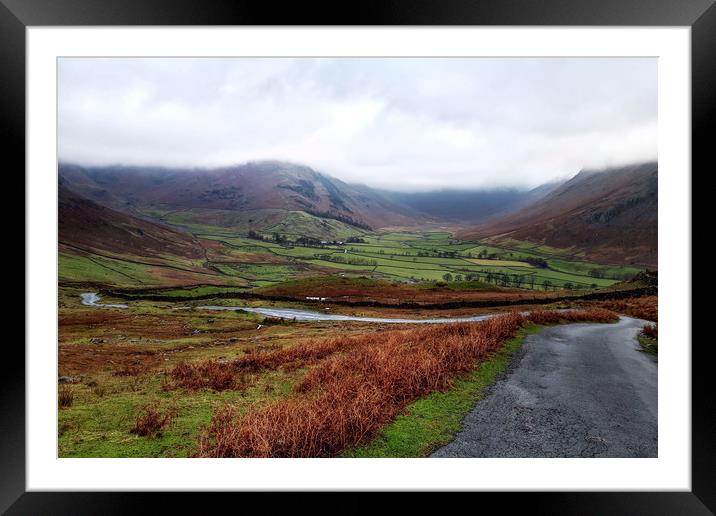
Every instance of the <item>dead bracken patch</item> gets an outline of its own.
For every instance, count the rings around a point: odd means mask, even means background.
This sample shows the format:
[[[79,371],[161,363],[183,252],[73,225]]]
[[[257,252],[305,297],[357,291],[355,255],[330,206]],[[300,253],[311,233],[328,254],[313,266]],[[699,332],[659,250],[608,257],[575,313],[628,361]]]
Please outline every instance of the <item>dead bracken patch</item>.
[[[528,320],[536,324],[544,325],[568,322],[611,322],[616,320],[616,315],[612,312],[608,310],[600,308],[584,310],[553,311],[543,310],[537,310],[531,311],[527,317]]]
[[[74,401],[74,389],[70,385],[64,384],[60,384],[58,391],[58,403],[60,408],[67,408],[72,406]]]
[[[169,371],[168,375],[172,382],[164,385],[165,390],[180,388],[195,390],[209,388],[218,391],[244,389],[249,385],[248,374],[264,370],[274,370],[280,368],[285,371],[292,371],[305,365],[317,362],[339,351],[345,351],[361,343],[361,339],[349,338],[332,338],[330,339],[312,339],[285,349],[268,348],[268,351],[254,350],[232,361],[220,362],[210,360],[192,363],[182,362]]]
[[[658,322],[658,296],[654,295],[652,296],[635,297],[616,300],[590,301],[585,305],[590,306],[603,308],[641,319]]]
[[[183,388],[188,390],[211,389],[215,391],[222,391],[235,389],[244,390],[250,383],[246,375],[239,374],[230,363],[209,360],[193,364],[182,362],[168,372],[169,377],[173,383],[165,383],[163,387],[166,391],[178,388]]]
[[[320,360],[336,352],[343,351],[360,344],[361,340],[354,338],[340,337],[325,339],[309,339],[288,348],[250,353],[233,361],[232,366],[237,370],[251,371],[253,372],[265,369],[275,369],[288,366],[288,369],[294,369],[303,365]]]
[[[658,329],[656,324],[646,324],[642,329],[641,333],[645,336],[654,339],[658,339]]]
[[[554,292],[530,291],[492,287],[485,285],[485,289],[475,290],[455,290],[448,288],[422,288],[417,286],[394,282],[331,277],[329,281],[321,277],[320,290],[321,296],[331,300],[340,300],[344,303],[364,302],[368,301],[397,306],[408,300],[419,305],[427,304],[454,303],[489,300],[493,301],[498,300],[512,302],[523,300],[528,303],[532,300],[554,297]],[[263,287],[260,292],[267,295],[293,298],[299,301],[316,295],[317,284],[310,280]]]
[[[156,437],[160,435],[160,431],[165,427],[171,424],[176,416],[176,409],[169,409],[162,414],[156,402],[143,407],[136,419],[134,427],[129,432],[142,436]]]

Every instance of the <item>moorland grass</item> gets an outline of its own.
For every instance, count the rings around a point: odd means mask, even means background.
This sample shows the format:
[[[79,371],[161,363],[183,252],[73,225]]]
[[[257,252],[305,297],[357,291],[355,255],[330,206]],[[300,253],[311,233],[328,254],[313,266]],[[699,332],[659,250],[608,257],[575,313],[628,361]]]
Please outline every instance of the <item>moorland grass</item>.
[[[241,390],[215,391],[209,388],[192,391],[189,396],[185,390],[163,390],[165,383],[160,376],[148,375],[137,378],[114,378],[100,375],[97,383],[103,387],[102,397],[96,394],[97,386],[75,385],[73,406],[60,410],[58,422],[59,457],[188,457],[194,455],[202,429],[208,425],[215,410],[230,403],[240,412],[288,394],[301,371],[289,373],[270,372],[255,380],[251,387]],[[131,430],[143,424],[148,428],[153,424],[151,415],[147,416],[148,407],[153,407],[159,420],[168,413],[172,413],[171,422],[151,435],[139,435]]]

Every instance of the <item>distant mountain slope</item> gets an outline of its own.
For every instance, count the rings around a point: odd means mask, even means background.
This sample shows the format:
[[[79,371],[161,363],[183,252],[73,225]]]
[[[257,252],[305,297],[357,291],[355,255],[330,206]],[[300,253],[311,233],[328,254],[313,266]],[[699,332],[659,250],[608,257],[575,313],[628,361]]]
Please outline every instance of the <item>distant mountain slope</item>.
[[[544,196],[561,184],[560,181],[546,184],[531,190],[512,188],[502,188],[479,190],[454,190],[448,189],[424,192],[383,192],[386,198],[440,220],[473,223],[482,223],[492,218],[512,212]]]
[[[203,257],[203,250],[197,241],[188,234],[111,209],[99,205],[70,191],[61,184],[58,191],[59,203],[58,209],[59,231],[59,244],[87,251],[101,251],[116,254],[130,254],[136,256],[158,257],[172,255],[193,259],[197,259]]]
[[[491,237],[510,238],[535,242],[563,248],[573,247],[583,250],[591,259],[619,263],[640,264],[653,267],[657,266],[658,206],[658,168],[655,162],[598,171],[583,171],[545,196],[516,212],[458,233],[458,238],[467,239]]]
[[[367,187],[350,185],[305,166],[275,161],[263,161],[225,168],[187,170],[139,167],[81,167],[73,165],[60,165],[60,176],[69,188],[97,202],[125,211],[148,207],[174,210],[203,209],[244,211],[275,208],[292,211],[300,211],[366,228],[419,224],[426,217],[408,207],[397,205],[378,192]]]

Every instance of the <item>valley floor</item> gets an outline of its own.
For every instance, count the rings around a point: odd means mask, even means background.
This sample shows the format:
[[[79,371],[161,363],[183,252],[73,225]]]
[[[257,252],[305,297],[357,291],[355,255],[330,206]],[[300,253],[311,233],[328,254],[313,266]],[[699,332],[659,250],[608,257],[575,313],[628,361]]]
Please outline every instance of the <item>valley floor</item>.
[[[483,388],[493,380],[514,337],[535,325],[583,320],[608,321],[616,317],[609,310],[656,320],[656,287],[648,276],[629,281],[641,268],[591,263],[577,252],[508,240],[457,241],[447,232],[369,232],[332,221],[336,240],[322,241],[304,236],[322,221],[305,215],[299,222],[304,234],[279,233],[297,226],[269,227],[274,233],[245,233],[200,223],[196,213],[172,212],[151,214],[184,231],[191,244],[179,254],[151,253],[141,257],[116,248],[96,249],[61,241],[59,258],[58,431],[60,457],[311,456],[371,453],[381,433],[416,403],[426,403],[441,420],[458,424],[474,399],[473,385]],[[439,439],[413,437],[414,446],[404,453],[422,456],[457,429],[440,427]],[[472,319],[444,324],[411,324],[413,319]],[[431,405],[430,397],[451,394],[458,397]],[[580,315],[569,315],[564,308],[581,309]]]
[[[118,251],[101,250],[60,241],[60,282],[88,282],[131,288],[153,288],[198,285],[240,289],[272,288],[291,281],[319,276],[360,277],[412,284],[443,282],[459,287],[461,283],[478,282],[491,289],[510,288],[539,292],[567,289],[590,290],[605,288],[632,277],[643,269],[637,266],[608,265],[591,262],[576,250],[558,249],[512,240],[458,241],[446,232],[411,233],[407,232],[381,233],[363,231],[352,238],[359,241],[339,240],[323,241],[290,234],[256,234],[254,239],[226,228],[186,223],[177,227],[190,233],[201,246],[203,258],[169,255],[137,256]]]
[[[58,425],[59,451],[61,457],[173,457],[192,456],[202,451],[202,442],[214,422],[228,406],[236,415],[260,412],[275,403],[293,402],[301,385],[311,373],[344,355],[327,347],[357,339],[365,344],[410,338],[410,332],[434,331],[435,325],[402,325],[348,321],[290,321],[247,312],[202,310],[197,305],[218,303],[240,305],[248,302],[225,299],[179,302],[101,298],[100,303],[127,304],[129,308],[105,308],[82,305],[79,294],[84,290],[64,286],[60,292],[58,367],[60,404]],[[453,317],[506,312],[505,308],[461,308],[453,310],[407,310],[325,305],[329,312],[388,317]],[[315,310],[316,304],[276,303],[272,305]],[[255,360],[279,360],[271,364],[245,366]],[[519,305],[512,310],[542,309],[546,306]],[[565,304],[554,304],[545,308],[566,308]],[[439,338],[440,342],[454,342],[451,338]]]

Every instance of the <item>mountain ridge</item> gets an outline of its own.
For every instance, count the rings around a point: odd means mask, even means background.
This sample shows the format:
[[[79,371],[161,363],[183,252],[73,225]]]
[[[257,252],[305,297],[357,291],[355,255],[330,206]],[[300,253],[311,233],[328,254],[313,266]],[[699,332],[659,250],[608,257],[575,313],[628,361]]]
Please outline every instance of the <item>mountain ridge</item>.
[[[571,247],[584,252],[591,259],[656,267],[658,262],[658,165],[655,161],[601,170],[583,170],[545,196],[508,215],[458,232],[457,237],[461,239],[509,238],[564,248]]]
[[[60,178],[74,191],[96,202],[128,212],[141,207],[170,207],[174,209],[212,209],[244,211],[271,208],[302,211],[326,218],[332,218],[360,227],[373,229],[389,226],[409,225],[428,221],[427,217],[407,207],[392,203],[375,190],[364,186],[356,187],[306,166],[277,161],[261,161],[213,169],[168,169],[149,167],[85,167],[67,164],[60,165]]]
[[[275,160],[249,162],[240,165],[210,169],[175,169],[127,166],[87,167],[62,163],[59,169],[60,185],[97,204],[146,221],[173,224],[161,214],[180,213],[186,217],[180,227],[192,223],[237,229],[246,227],[260,230],[291,232],[290,222],[299,211],[318,218],[308,222],[313,228],[310,236],[320,239],[327,218],[354,228],[356,232],[389,228],[451,228],[459,239],[511,238],[562,248],[572,248],[597,261],[653,266],[657,265],[657,162],[651,162],[602,170],[582,170],[566,181],[547,183],[531,190],[508,189],[468,190],[447,189],[425,193],[392,192],[345,182],[304,165]],[[331,227],[330,238],[354,231]]]
[[[552,190],[558,183],[548,183],[533,189],[499,188],[463,190],[447,188],[428,192],[401,192],[374,188],[363,184],[348,183],[304,165],[284,161],[262,160],[227,167],[171,169],[167,168],[117,165],[97,167],[88,167],[65,163],[60,164],[60,178],[70,189],[100,204],[144,218],[142,208],[240,210],[274,209],[299,210],[319,217],[335,219],[363,229],[379,229],[387,227],[419,227],[425,224],[450,224],[477,223],[514,210]]]

